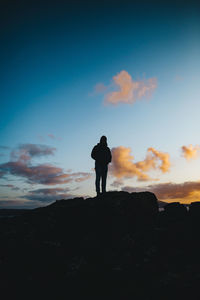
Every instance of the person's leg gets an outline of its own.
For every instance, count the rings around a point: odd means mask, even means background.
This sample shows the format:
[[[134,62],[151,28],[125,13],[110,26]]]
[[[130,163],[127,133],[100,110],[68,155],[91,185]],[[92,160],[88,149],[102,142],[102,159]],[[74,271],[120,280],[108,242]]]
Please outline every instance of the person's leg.
[[[95,183],[96,187],[97,196],[100,195],[100,180],[101,174],[99,166],[97,166],[95,167],[96,175],[96,179]]]
[[[107,174],[108,168],[106,165],[102,170],[102,193],[106,193],[106,184]]]

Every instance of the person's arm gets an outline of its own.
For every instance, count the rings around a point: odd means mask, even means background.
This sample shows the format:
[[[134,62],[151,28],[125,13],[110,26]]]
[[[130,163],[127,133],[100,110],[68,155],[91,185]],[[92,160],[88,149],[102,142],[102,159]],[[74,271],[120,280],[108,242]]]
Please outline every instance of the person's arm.
[[[108,147],[108,162],[109,164],[112,160],[112,155],[110,149]]]
[[[92,151],[91,154],[91,156],[95,161],[96,157],[96,146],[95,146]]]

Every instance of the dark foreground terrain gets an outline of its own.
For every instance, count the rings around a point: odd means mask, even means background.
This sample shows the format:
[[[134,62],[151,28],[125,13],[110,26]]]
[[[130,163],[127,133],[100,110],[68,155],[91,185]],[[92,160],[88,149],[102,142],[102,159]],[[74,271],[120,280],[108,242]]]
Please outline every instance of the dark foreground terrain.
[[[157,199],[154,194],[147,192],[141,193],[111,192],[100,198],[60,200],[44,208],[40,208],[29,211],[24,211],[12,218],[5,217],[0,219],[0,271],[1,299],[20,299],[17,297],[25,295],[27,299],[47,299],[52,296],[56,299],[146,299],[157,299],[161,300],[174,299],[200,299],[200,203],[193,203],[187,211],[185,206],[175,203],[166,205],[164,211],[159,212]]]

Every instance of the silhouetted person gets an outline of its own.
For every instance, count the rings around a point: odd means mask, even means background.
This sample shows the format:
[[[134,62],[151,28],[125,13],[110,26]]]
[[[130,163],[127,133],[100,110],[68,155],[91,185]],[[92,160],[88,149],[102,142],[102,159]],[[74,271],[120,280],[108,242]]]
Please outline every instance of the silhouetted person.
[[[95,160],[96,182],[95,181],[97,196],[101,195],[100,194],[100,181],[101,179],[102,189],[102,193],[105,193],[106,191],[106,183],[108,167],[108,164],[111,162],[112,158],[111,152],[108,146],[107,145],[107,140],[106,136],[102,136],[99,143],[95,146],[94,147],[91,153],[91,157]]]

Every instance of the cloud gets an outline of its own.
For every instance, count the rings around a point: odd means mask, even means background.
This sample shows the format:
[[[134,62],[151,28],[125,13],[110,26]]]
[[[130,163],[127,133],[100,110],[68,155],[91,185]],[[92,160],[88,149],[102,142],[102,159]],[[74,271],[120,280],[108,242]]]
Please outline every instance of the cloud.
[[[78,182],[86,180],[89,178],[90,173],[78,174],[80,173],[65,173],[62,168],[57,167],[50,164],[42,164],[35,166],[30,165],[30,163],[25,162],[21,161],[17,161],[15,162],[11,162],[5,163],[0,165],[0,169],[2,173],[2,175],[9,174],[17,176],[24,177],[27,181],[28,183],[37,184],[54,185],[59,184],[63,184],[71,182],[74,180]]]
[[[87,172],[79,172],[75,173],[72,173],[75,175],[72,175],[78,178],[75,178],[75,182],[80,182],[85,181],[91,178],[92,176],[92,174]]]
[[[27,195],[22,196],[22,198],[28,199],[33,201],[46,202],[51,202],[56,200],[67,199],[74,197],[71,193],[70,195],[69,189],[65,188],[45,188],[43,189],[38,189],[30,191]]]
[[[118,89],[118,91],[114,91],[107,94],[105,98],[105,102],[114,105],[121,103],[131,104],[142,98],[151,96],[152,92],[157,88],[157,79],[155,78],[151,78],[137,81],[133,80],[131,76],[127,71],[124,70],[120,72],[120,73],[113,77],[114,83],[115,85]]]
[[[94,88],[96,94],[97,93],[102,93],[106,91],[107,89],[107,85],[106,87],[103,83],[99,83],[97,84],[96,84]]]
[[[34,157],[39,157],[51,155],[54,155],[56,148],[50,147],[46,145],[32,144],[21,144],[17,149],[11,152],[11,159],[15,160],[24,161],[29,161]]]
[[[198,157],[200,153],[200,147],[199,145],[193,146],[194,145],[191,145],[187,146],[182,146],[181,148],[183,155],[187,160],[194,159]]]
[[[53,140],[59,140],[59,141],[63,139],[59,137],[57,137],[53,134],[51,133],[48,134],[44,136],[40,135],[37,135],[37,136],[40,141],[41,142],[45,142],[46,138],[49,138]]]
[[[21,199],[12,199],[8,200],[0,200],[0,208],[6,209],[4,208],[11,209],[31,209],[39,206],[38,205],[38,204],[33,201],[25,201]]]
[[[143,171],[147,171],[151,169],[159,169],[164,173],[168,171],[169,171],[170,165],[169,154],[158,151],[155,149],[151,147],[152,148],[148,148],[147,153],[145,160],[140,162],[136,163],[136,165],[139,169]]]
[[[43,164],[33,165],[32,160],[35,157],[37,157],[49,155],[53,155],[56,149],[43,145],[25,144],[18,147],[16,151],[12,151],[11,156],[11,161],[6,163],[0,164],[0,178],[8,174],[25,178],[27,183],[36,184],[42,184],[49,185],[64,184],[73,181],[80,182],[86,180],[90,178],[91,174],[86,172],[78,172],[72,173],[70,172],[66,173],[62,168],[49,164]]]
[[[9,147],[1,145],[0,144],[0,149],[1,151],[5,151],[9,149]],[[3,157],[7,155],[4,153],[0,153],[0,157]]]
[[[52,139],[55,140],[61,140],[61,138],[59,137],[57,137],[53,134],[49,133],[47,136]]]
[[[144,187],[140,188],[128,186],[123,187],[122,190],[124,191],[133,192],[148,191],[152,192],[156,195],[159,200],[163,200],[168,202],[173,201],[177,201],[185,203],[188,203],[200,200],[200,181],[196,181],[194,182],[174,183],[168,182],[170,183],[163,183],[151,185]]]
[[[3,150],[8,150],[9,148],[9,147],[1,145],[0,144],[0,149]]]
[[[20,190],[20,188],[11,184],[0,184],[1,187],[7,187],[12,189],[13,190]]]
[[[159,170],[164,173],[169,171],[170,165],[169,154],[158,151],[153,148],[148,148],[146,158],[142,161],[135,163],[133,161],[134,157],[131,154],[131,149],[122,146],[118,146],[120,147],[112,148],[112,163],[110,167],[111,172],[114,177],[119,178],[129,178],[136,177],[140,181],[146,181],[152,179],[145,173],[151,170]]]
[[[43,136],[39,135],[37,135],[37,136],[40,141],[40,142],[44,142],[45,140],[45,138]]]
[[[48,138],[49,137],[52,139],[56,139],[55,135],[52,134],[48,134]]]
[[[116,188],[120,187],[124,184],[123,181],[124,180],[118,179],[119,180],[115,180],[109,185]]]
[[[149,179],[148,175],[147,175],[140,171],[132,161],[134,157],[130,154],[132,149],[121,146],[114,148],[112,148],[112,163],[110,168],[111,170],[112,175],[117,178],[130,178],[136,176],[139,180],[144,181]]]

